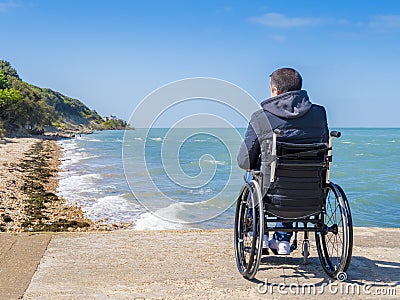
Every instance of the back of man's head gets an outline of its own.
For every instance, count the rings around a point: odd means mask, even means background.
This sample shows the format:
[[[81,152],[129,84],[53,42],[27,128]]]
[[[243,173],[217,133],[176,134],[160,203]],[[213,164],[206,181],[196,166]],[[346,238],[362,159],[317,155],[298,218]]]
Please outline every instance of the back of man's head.
[[[271,87],[276,89],[281,93],[289,92],[290,91],[301,90],[302,86],[302,78],[298,71],[294,69],[290,68],[281,68],[276,70],[270,75],[271,79]]]

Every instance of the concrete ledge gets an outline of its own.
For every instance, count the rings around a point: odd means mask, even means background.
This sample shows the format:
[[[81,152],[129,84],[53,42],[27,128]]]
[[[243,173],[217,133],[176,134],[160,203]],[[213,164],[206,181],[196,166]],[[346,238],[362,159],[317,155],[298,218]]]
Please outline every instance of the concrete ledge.
[[[29,284],[33,275],[34,274],[41,259],[51,238],[51,234],[37,234],[33,235],[23,234],[18,234],[0,233],[0,299],[20,299],[23,295]]]
[[[315,244],[311,241],[311,256],[307,265],[302,264],[301,250],[297,250],[290,256],[265,256],[255,281],[244,280],[236,269],[233,245],[233,230],[189,231],[121,231],[105,233],[63,233],[54,235],[25,294],[23,299],[126,299],[141,298],[172,299],[277,299],[289,297],[296,299],[314,298],[329,299],[345,298],[366,299],[397,299],[400,294],[400,255],[398,249],[400,229],[364,228],[355,228],[355,242],[353,250],[353,257],[348,273],[349,280],[345,283],[334,281],[323,273],[317,254]],[[45,242],[49,235],[43,234]],[[26,239],[33,239],[27,235]]]

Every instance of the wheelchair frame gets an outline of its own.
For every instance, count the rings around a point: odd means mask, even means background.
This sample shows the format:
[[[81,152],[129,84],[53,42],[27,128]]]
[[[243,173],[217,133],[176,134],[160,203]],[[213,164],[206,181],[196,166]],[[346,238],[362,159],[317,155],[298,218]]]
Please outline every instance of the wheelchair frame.
[[[263,201],[264,191],[262,171],[251,171],[251,178],[246,178],[237,199],[235,218],[234,238],[236,262],[239,272],[247,279],[253,279],[257,273],[262,256],[264,233],[270,231],[293,232],[294,238],[291,247],[291,252],[297,249],[297,232],[304,232],[304,237],[302,247],[303,263],[306,265],[310,247],[309,233],[314,232],[319,259],[324,270],[329,276],[343,281],[347,279],[346,271],[350,264],[353,242],[353,229],[350,208],[346,195],[340,186],[330,181],[330,166],[332,159],[332,143],[333,137],[340,137],[341,133],[333,130],[330,134],[329,144],[322,167],[326,168],[324,189],[326,195],[321,210],[308,216],[289,218],[279,217],[268,211],[268,205]],[[277,156],[277,137],[283,133],[276,129],[273,134],[272,145],[272,154],[273,160],[271,164],[270,183],[274,182],[276,169],[279,162],[279,156]],[[291,222],[295,224],[294,228],[275,228],[267,225],[272,222]]]

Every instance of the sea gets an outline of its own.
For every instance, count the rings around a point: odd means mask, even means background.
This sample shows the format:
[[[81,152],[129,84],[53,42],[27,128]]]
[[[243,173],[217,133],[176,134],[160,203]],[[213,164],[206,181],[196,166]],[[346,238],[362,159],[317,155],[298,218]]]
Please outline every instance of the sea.
[[[236,158],[245,129],[211,128],[154,128],[123,131],[101,131],[58,141],[63,150],[62,162],[57,193],[69,202],[79,205],[89,218],[108,223],[128,223],[133,230],[169,229],[199,229],[232,228],[234,223],[235,203],[243,181],[244,171],[238,168]],[[350,204],[354,226],[377,227],[400,227],[400,129],[388,128],[335,128],[343,133],[341,137],[334,140],[331,180],[343,187]]]

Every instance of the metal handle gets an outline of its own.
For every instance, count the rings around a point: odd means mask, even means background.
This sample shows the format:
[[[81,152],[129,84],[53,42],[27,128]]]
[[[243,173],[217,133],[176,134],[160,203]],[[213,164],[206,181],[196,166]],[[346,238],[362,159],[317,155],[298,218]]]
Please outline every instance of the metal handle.
[[[275,129],[273,133],[272,148],[271,154],[274,159],[273,160],[271,163],[270,181],[271,183],[275,181],[275,177],[276,159],[277,141],[277,136],[283,136],[283,131],[278,129]]]
[[[331,160],[332,155],[332,151],[333,137],[338,138],[342,137],[341,136],[341,132],[337,131],[331,131],[330,133],[328,151],[327,156],[328,154],[327,168],[326,179],[326,183],[329,184],[330,182],[330,166],[332,159]]]

